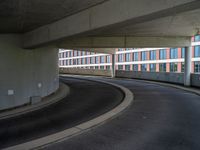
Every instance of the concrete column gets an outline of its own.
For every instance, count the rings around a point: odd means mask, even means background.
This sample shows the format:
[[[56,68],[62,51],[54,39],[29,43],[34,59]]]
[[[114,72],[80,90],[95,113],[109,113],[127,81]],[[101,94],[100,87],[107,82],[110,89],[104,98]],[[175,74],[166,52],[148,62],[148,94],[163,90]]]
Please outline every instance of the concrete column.
[[[190,86],[191,82],[190,84],[191,80],[191,54],[192,48],[190,47],[185,47],[185,60],[184,58],[185,63],[184,76],[184,85],[186,86]]]
[[[0,36],[0,68],[1,72],[0,85],[0,110],[8,109],[30,103],[35,99],[39,100],[43,97],[47,96],[53,93],[57,90],[59,86],[58,69],[58,49],[52,46],[37,48],[39,49],[23,49],[21,45],[22,41],[21,36],[17,34],[4,34]]]
[[[115,76],[115,69],[116,71],[115,66],[115,60],[116,54],[112,54],[112,62],[111,75],[113,79]]]

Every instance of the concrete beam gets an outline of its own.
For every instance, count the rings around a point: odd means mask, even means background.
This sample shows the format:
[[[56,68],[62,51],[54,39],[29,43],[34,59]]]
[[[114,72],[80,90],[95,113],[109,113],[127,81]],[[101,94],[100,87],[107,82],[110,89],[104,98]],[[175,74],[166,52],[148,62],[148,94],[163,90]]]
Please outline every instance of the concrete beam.
[[[83,48],[144,48],[155,47],[153,48],[160,47],[183,47],[190,46],[191,44],[191,37],[86,37],[84,38],[73,38],[59,42],[57,46],[60,48],[72,49]]]
[[[105,2],[73,15],[67,17],[50,24],[41,27],[30,32],[24,34],[23,38],[25,39],[23,44],[24,48],[31,48],[35,47],[55,41],[57,41],[68,37],[80,35],[85,35],[83,36],[94,34],[92,35],[97,35],[97,33],[104,33],[107,31],[101,29],[117,29],[130,24],[144,23],[148,21],[169,16],[173,16],[177,14],[196,9],[200,9],[199,8],[200,1],[192,0],[155,0],[151,1],[147,0],[139,0],[141,1],[135,0],[110,0]],[[98,32],[95,31],[98,30]]]

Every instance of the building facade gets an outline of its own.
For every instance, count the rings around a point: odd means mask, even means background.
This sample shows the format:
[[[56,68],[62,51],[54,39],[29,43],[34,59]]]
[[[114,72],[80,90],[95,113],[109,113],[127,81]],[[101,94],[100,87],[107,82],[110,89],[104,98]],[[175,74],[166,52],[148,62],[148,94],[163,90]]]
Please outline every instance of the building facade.
[[[185,48],[136,48],[138,49],[130,48],[117,48],[116,51],[116,70],[136,71],[140,71],[161,72],[184,72],[184,62]],[[107,69],[107,70],[111,69],[111,65],[112,55],[81,51],[60,49],[59,54],[59,66],[65,68],[76,68],[99,69],[103,69],[101,70]],[[192,69],[192,73],[200,73],[200,35],[195,35],[197,36],[192,37]]]

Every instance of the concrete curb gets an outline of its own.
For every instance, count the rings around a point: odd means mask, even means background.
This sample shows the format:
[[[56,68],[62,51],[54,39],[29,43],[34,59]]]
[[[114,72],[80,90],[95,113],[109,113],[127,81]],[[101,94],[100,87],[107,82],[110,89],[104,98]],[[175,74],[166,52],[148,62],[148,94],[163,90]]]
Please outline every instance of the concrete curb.
[[[57,102],[65,97],[70,93],[70,88],[66,85],[62,83],[60,83],[60,87],[59,88],[56,92],[56,93],[50,96],[43,99],[43,101],[35,104],[22,107],[11,110],[10,111],[6,111],[2,113],[0,113],[0,120],[5,119],[6,119],[17,116],[30,112],[41,109],[50,105]]]
[[[87,79],[75,77],[71,77],[74,78],[88,80],[98,82],[106,83],[121,89],[124,92],[125,96],[123,102],[110,111],[89,121],[82,123],[76,126],[57,133],[44,137],[31,141],[17,145],[10,147],[4,149],[7,150],[18,150],[37,149],[41,149],[50,145],[51,144],[57,143],[65,140],[82,133],[94,128],[95,127],[104,123],[109,120],[110,120],[118,115],[129,106],[133,102],[134,96],[132,92],[128,89],[122,86],[112,83],[104,81],[92,79]]]

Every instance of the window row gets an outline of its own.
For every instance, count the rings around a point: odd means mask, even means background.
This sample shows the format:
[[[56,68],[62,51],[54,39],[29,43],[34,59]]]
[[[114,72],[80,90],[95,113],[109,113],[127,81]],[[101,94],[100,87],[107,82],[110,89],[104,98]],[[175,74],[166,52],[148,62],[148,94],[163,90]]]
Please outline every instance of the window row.
[[[168,64],[164,63],[159,63],[158,66],[154,63],[153,64],[149,64],[149,70],[151,72],[155,72],[159,70],[159,72],[165,72],[167,71],[167,67],[166,65]],[[176,62],[172,62],[174,63],[169,63],[169,72],[178,72],[178,63]],[[195,63],[194,61],[194,73],[200,73],[200,61],[196,61]],[[131,69],[131,65],[125,65],[125,69],[123,66],[124,65],[118,65],[118,70],[123,70],[130,71]],[[135,71],[139,71],[139,65],[137,64],[133,64],[132,66],[132,70]],[[140,71],[141,70],[142,71],[146,71],[148,70],[147,68],[147,64],[141,64],[140,68],[141,67]],[[184,72],[184,63],[181,63],[181,72]]]
[[[74,59],[62,60],[58,61],[60,62],[60,65],[67,65],[65,66],[70,65],[74,65],[89,64],[93,64],[106,63],[110,63],[111,61],[111,60],[110,56],[99,56],[97,57],[92,57],[82,58]]]

